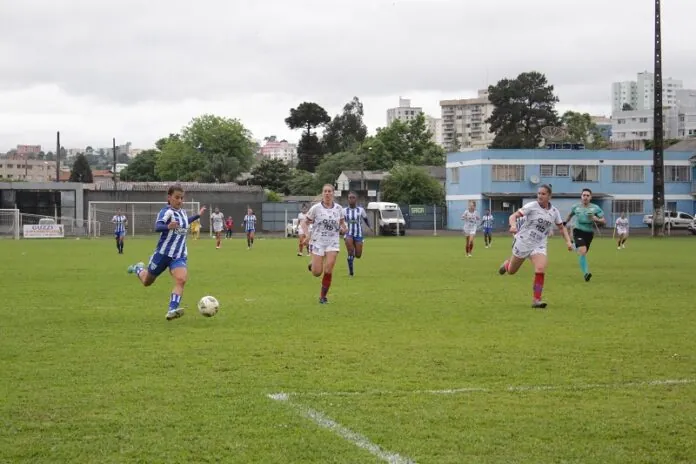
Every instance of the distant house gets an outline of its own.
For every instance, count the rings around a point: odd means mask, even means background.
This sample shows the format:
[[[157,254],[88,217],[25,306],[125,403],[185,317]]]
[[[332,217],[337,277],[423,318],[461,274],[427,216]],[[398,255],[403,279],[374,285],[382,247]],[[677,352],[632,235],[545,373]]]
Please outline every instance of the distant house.
[[[389,171],[366,171],[352,170],[350,171],[343,171],[338,177],[335,184],[337,190],[336,195],[339,197],[345,197],[349,191],[362,192],[366,192],[368,200],[378,201],[381,181],[389,175]],[[431,176],[435,178],[442,184],[444,189],[446,179],[446,171],[445,167],[433,166],[425,166],[425,168]]]

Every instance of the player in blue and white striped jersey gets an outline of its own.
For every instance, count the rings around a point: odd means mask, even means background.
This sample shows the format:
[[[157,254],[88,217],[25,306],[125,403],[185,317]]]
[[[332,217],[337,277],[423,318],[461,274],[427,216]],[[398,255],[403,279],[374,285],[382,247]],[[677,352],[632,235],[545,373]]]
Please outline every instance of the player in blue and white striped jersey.
[[[113,216],[111,221],[115,226],[114,235],[116,240],[117,248],[119,254],[123,254],[124,240],[126,233],[126,226],[128,225],[128,221],[126,216],[122,214],[120,208],[116,210],[116,214]]]
[[[351,191],[348,196],[349,207],[344,208],[344,216],[347,227],[347,231],[344,237],[344,242],[346,245],[348,255],[347,259],[350,277],[354,275],[354,258],[361,258],[363,249],[364,239],[362,225],[363,221],[370,228],[369,221],[365,209],[357,205],[357,197],[356,193]]]
[[[206,209],[202,207],[197,215],[189,216],[186,211],[181,209],[184,198],[184,190],[179,186],[171,186],[168,191],[168,204],[160,210],[155,225],[155,231],[161,234],[154,252],[146,269],[142,262],[129,266],[128,273],[135,273],[143,285],[147,287],[153,284],[158,276],[168,268],[175,282],[171,295],[166,319],[171,320],[183,316],[183,310],[179,307],[187,277],[187,249],[186,242],[190,224],[199,219]]]
[[[491,246],[492,238],[492,231],[494,227],[494,221],[495,223],[494,217],[488,208],[485,213],[481,219],[481,223],[483,230],[484,234],[484,238],[485,248],[489,248]]]
[[[252,208],[248,208],[247,213],[243,219],[243,225],[245,229],[247,240],[248,249],[252,248],[254,242],[255,228],[255,224],[257,219],[253,212]]]

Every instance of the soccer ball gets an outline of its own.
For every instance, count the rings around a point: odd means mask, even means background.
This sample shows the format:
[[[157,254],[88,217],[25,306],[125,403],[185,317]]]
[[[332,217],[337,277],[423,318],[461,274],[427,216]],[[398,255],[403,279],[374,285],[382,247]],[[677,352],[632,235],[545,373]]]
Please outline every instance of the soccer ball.
[[[198,309],[201,314],[206,317],[211,317],[218,313],[219,307],[219,302],[215,297],[211,296],[204,296],[199,300],[198,305]]]

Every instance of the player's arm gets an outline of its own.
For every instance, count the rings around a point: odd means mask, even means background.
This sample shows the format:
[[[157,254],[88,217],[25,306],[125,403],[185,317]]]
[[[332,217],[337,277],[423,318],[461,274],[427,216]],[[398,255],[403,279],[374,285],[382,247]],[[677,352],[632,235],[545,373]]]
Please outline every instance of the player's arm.
[[[573,207],[568,215],[566,219],[563,223],[564,226],[566,226],[568,222],[570,222],[573,216],[575,216],[575,207]]]
[[[155,223],[155,232],[165,232],[171,229],[178,227],[178,222],[171,220],[172,216],[172,210],[166,210],[160,212]]]
[[[364,222],[367,226],[367,227],[371,229],[371,226],[367,215],[365,210],[362,210],[362,218]]]
[[[573,245],[569,234],[564,222],[563,221],[560,212],[557,211],[555,221],[557,226],[561,232],[566,244],[567,248],[569,251],[573,249]]]
[[[205,206],[202,206],[199,211],[199,213],[188,217],[188,222],[189,224],[199,219],[200,219],[201,215],[205,212],[206,208]],[[212,214],[211,216],[211,222],[212,220]]]
[[[342,214],[339,220],[339,232],[343,234],[345,234],[347,231],[347,223],[344,216]]]
[[[509,227],[512,229],[516,230],[517,226],[517,220],[525,216],[523,209],[519,209],[509,217]]]
[[[593,219],[596,224],[606,225],[606,219],[603,211],[601,208],[597,208],[597,212],[593,215]]]

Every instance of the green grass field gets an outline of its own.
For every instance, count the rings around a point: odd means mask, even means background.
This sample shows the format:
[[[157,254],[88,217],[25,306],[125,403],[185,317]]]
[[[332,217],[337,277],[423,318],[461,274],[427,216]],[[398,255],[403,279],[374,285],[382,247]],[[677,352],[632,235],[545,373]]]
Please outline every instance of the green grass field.
[[[531,310],[532,269],[526,264],[516,276],[498,276],[497,267],[509,252],[510,237],[496,237],[492,249],[484,249],[479,236],[473,258],[465,258],[461,237],[368,238],[354,280],[347,277],[344,251],[340,256],[328,306],[317,304],[320,283],[306,271],[307,258],[295,257],[295,240],[258,240],[251,252],[240,239],[226,241],[219,251],[210,239],[189,243],[190,280],[184,296],[185,317],[169,322],[164,320],[172,282],[166,274],[149,289],[124,272],[128,264],[147,259],[155,239],[127,240],[124,255],[117,255],[112,240],[0,241],[3,266],[0,342],[0,462],[103,463],[128,462],[157,463],[225,462],[238,463],[696,463],[696,356],[694,286],[695,239],[631,239],[620,252],[609,239],[596,239],[589,257],[593,281],[583,282],[575,255],[566,251],[559,237],[552,238],[545,294],[549,306],[546,311]],[[221,301],[221,312],[214,318],[202,318],[194,308],[198,299],[209,293]]]

